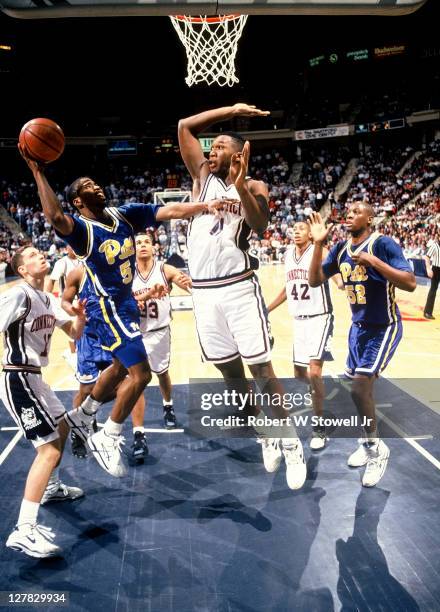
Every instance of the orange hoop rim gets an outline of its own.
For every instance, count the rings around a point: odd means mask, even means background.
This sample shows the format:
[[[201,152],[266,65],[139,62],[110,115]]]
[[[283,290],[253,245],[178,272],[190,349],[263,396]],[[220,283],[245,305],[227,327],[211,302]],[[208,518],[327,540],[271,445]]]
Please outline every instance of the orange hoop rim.
[[[236,14],[231,14],[227,15],[221,15],[206,17],[199,16],[177,15],[173,15],[174,18],[180,21],[188,21],[194,23],[204,23],[202,22],[211,23],[220,23],[226,21],[238,19],[242,15]]]

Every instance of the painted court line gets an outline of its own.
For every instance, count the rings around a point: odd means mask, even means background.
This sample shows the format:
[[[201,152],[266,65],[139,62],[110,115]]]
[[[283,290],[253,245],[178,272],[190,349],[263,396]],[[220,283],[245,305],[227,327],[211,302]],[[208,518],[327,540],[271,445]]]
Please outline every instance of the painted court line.
[[[17,427],[2,427],[1,429],[0,427],[0,431],[17,431],[20,429]]]
[[[22,436],[23,435],[21,431],[17,431],[17,432],[13,438],[6,447],[0,455],[0,464],[1,466],[8,456],[12,451]]]
[[[408,437],[402,429],[396,425],[389,419],[383,415],[378,409],[376,412],[384,422],[409,444],[423,456],[433,465],[440,470],[440,462],[434,457],[425,449],[421,445],[416,442],[414,438]],[[418,439],[424,439],[424,437],[418,437]]]

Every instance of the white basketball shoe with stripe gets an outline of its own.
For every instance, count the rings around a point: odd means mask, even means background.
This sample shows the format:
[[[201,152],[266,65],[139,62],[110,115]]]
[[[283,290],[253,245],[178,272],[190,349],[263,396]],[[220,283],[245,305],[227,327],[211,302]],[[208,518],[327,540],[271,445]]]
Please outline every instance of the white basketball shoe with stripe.
[[[55,557],[62,555],[62,549],[53,543],[55,535],[51,529],[42,525],[37,524],[33,525],[28,523],[15,527],[14,531],[10,534],[6,542],[6,547],[16,551],[22,552],[32,557],[39,558]]]

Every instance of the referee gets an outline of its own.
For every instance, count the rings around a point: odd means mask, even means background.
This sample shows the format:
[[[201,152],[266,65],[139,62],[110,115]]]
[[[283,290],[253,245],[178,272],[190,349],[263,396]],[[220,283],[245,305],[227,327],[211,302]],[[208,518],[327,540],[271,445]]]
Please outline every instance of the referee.
[[[429,247],[425,259],[428,277],[431,278],[431,283],[424,311],[424,317],[431,320],[435,319],[433,312],[437,289],[440,281],[440,245],[439,236],[436,234]]]

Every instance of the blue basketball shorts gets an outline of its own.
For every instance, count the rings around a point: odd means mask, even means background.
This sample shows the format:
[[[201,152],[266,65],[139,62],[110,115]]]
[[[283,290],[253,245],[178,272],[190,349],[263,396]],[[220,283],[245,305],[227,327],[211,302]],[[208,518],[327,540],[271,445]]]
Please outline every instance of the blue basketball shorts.
[[[136,301],[132,299],[116,303],[111,297],[101,297],[99,301],[99,310],[94,309],[93,317],[96,331],[103,349],[121,362],[123,366],[127,368],[147,360],[147,354],[143,343],[139,325],[140,317]]]
[[[357,374],[368,376],[379,375],[386,367],[393,356],[402,337],[402,322],[399,320],[387,326],[374,326],[361,323],[353,323],[350,329],[349,336],[349,351],[345,373],[349,377],[353,377]]]
[[[110,352],[103,350],[93,321],[88,321],[86,325],[82,337],[76,342],[77,356],[77,366],[76,377],[79,382],[83,384],[93,384],[98,379],[99,373],[108,367],[112,362],[112,356]]]

